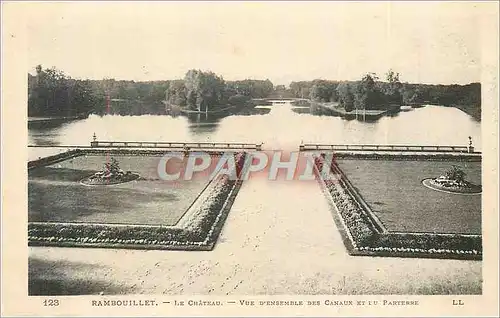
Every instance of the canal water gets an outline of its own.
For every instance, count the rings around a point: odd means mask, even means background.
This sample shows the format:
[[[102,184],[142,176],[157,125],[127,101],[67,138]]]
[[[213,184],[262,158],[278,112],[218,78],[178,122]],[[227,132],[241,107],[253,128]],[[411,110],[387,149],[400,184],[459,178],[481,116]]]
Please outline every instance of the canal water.
[[[300,143],[372,144],[430,145],[467,145],[470,135],[477,150],[481,150],[481,123],[457,108],[437,106],[428,106],[401,112],[391,117],[383,117],[375,121],[365,121],[361,118],[349,120],[331,115],[321,115],[312,113],[308,107],[295,107],[290,104],[275,104],[271,106],[258,106],[254,109],[241,114],[230,115],[222,118],[211,115],[197,114],[188,117],[182,116],[149,115],[135,116],[108,115],[102,116],[92,115],[87,119],[70,122],[50,127],[29,129],[28,145],[76,145],[89,146],[94,132],[99,140],[128,141],[233,142],[264,143],[263,149],[296,151]],[[29,148],[29,160],[58,151],[57,149]]]

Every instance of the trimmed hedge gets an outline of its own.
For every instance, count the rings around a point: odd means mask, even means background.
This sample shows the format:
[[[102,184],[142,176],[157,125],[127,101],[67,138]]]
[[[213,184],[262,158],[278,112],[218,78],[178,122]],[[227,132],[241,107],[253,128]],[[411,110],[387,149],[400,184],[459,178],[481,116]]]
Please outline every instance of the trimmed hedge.
[[[441,153],[431,154],[394,154],[377,152],[369,153],[361,153],[353,151],[354,152],[333,152],[335,158],[342,159],[351,159],[374,160],[416,160],[439,161],[446,161],[451,160],[473,162],[481,162],[482,158],[481,154],[458,153],[454,154],[445,154]]]
[[[28,162],[27,166],[28,170],[34,169],[38,167],[41,167],[49,165],[66,160],[72,158],[80,156],[84,154],[83,150],[77,149],[72,149],[74,150],[69,150],[58,154],[42,158],[34,160]]]

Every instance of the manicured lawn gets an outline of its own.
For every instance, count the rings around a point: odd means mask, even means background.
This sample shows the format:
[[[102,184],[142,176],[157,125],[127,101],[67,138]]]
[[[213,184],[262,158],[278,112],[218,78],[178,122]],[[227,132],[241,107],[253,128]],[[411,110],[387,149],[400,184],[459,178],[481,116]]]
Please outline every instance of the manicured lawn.
[[[428,188],[422,185],[422,179],[441,176],[452,165],[459,165],[467,174],[466,179],[476,184],[481,184],[481,162],[425,161],[368,160],[348,159],[338,159],[336,162],[371,209],[389,231],[481,234],[481,195],[463,195],[440,192]]]
[[[188,208],[208,183],[208,178],[200,178],[188,181],[166,181],[159,179],[157,171],[160,156],[135,156],[113,155],[119,162],[122,169],[139,173],[141,178],[135,181],[111,186],[86,186],[79,183],[81,179],[101,170],[109,157],[102,155],[88,155],[78,157],[48,166],[34,169],[29,174],[28,192],[29,202],[29,222],[83,222],[158,225],[175,225],[184,214]]]

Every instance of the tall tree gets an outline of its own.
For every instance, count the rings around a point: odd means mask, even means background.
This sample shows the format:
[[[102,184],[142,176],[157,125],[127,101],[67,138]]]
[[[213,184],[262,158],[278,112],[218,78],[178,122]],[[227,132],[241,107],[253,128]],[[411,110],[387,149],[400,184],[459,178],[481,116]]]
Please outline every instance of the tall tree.
[[[357,85],[354,94],[355,98],[354,105],[357,109],[375,109],[379,108],[380,104],[380,93],[375,85],[378,78],[375,73],[367,73]]]
[[[338,98],[340,105],[344,108],[346,112],[351,112],[354,108],[354,95],[352,91],[351,84],[350,84],[346,82],[342,82],[337,86],[336,93],[337,91]]]
[[[402,91],[402,85],[399,79],[399,73],[395,73],[391,68],[386,75],[386,79],[388,83],[386,86],[385,92],[386,102],[390,104],[394,104],[401,105],[403,102],[402,94],[401,89]]]

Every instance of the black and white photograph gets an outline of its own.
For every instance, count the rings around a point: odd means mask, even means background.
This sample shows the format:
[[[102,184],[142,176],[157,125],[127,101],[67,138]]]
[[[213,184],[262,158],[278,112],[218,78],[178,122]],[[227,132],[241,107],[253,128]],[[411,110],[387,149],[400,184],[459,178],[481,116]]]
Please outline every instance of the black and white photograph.
[[[15,79],[20,79],[21,100],[11,99],[2,75],[2,123],[20,113],[19,131],[2,132],[2,145],[15,144],[19,152],[2,150],[2,196],[17,210],[2,208],[3,247],[13,231],[4,222],[21,219],[19,251],[27,250],[18,263],[3,257],[2,264],[27,268],[19,282],[26,298],[39,299],[37,307],[20,313],[54,314],[72,299],[88,299],[85,312],[105,315],[98,308],[141,308],[143,314],[190,315],[182,309],[211,310],[269,310],[268,315],[312,315],[313,309],[327,316],[396,309],[401,316],[415,314],[425,306],[425,296],[454,296],[443,302],[442,314],[453,315],[485,309],[486,299],[496,299],[498,276],[486,276],[498,259],[497,153],[498,105],[498,2],[392,1],[338,2],[260,1],[112,2],[13,2],[2,3],[2,50],[18,44],[21,49],[3,55],[2,67],[16,57]],[[15,160],[23,170],[13,185],[4,179],[14,172],[3,158],[23,154]]]

